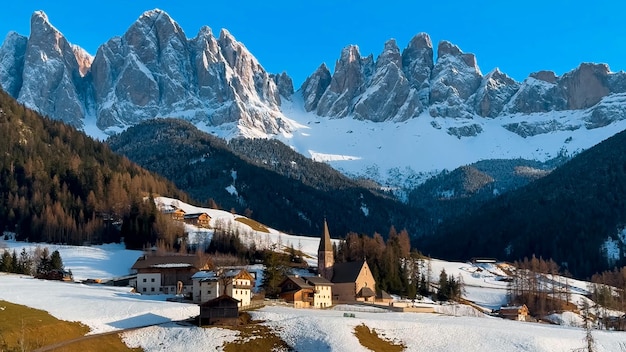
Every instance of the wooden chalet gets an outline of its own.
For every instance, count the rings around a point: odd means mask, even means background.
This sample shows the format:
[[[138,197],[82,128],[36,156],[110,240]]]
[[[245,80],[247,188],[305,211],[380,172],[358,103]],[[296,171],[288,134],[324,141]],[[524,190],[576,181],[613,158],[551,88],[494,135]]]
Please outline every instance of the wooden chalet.
[[[172,219],[178,221],[184,221],[185,213],[186,215],[185,211],[179,208],[177,208],[167,211],[166,210],[166,214],[169,214]]]
[[[193,225],[198,227],[209,228],[210,220],[211,222],[211,217],[206,213],[194,213],[190,214],[185,214],[184,217],[184,222],[188,224]]]
[[[135,286],[137,292],[143,294],[174,294],[191,295],[193,286],[192,277],[198,271],[208,269],[208,262],[195,255],[144,255],[139,258],[131,268],[133,272],[137,274]]]
[[[501,307],[499,313],[503,318],[511,320],[523,321],[527,321],[529,317],[529,311],[526,305],[524,304],[520,306],[505,306]]]
[[[199,322],[199,326],[208,325],[237,325],[239,322],[239,301],[227,295],[222,295],[214,299],[208,301],[199,305],[200,309]]]
[[[311,307],[318,308],[324,308],[332,305],[332,288],[333,284],[325,278],[319,276],[307,277],[303,277],[296,275],[286,276],[279,286],[281,290],[280,297],[286,301],[293,304],[295,308],[307,308]]]

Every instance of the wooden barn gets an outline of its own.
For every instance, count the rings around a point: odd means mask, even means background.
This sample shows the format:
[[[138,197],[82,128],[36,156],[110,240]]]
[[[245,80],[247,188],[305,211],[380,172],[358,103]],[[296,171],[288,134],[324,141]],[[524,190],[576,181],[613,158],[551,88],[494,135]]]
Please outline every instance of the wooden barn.
[[[239,301],[227,295],[222,295],[218,297],[201,304],[200,305],[199,326],[208,325],[237,325],[239,321]]]
[[[525,304],[520,306],[507,306],[501,307],[500,311],[500,315],[504,318],[512,320],[522,321],[526,321],[529,317],[529,310]]]

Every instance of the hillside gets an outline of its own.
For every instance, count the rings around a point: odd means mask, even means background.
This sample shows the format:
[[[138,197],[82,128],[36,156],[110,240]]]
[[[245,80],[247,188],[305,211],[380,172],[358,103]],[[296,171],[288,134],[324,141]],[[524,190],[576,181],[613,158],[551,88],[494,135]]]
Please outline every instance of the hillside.
[[[486,316],[467,306],[451,304],[437,306],[439,314],[393,313],[376,307],[338,305],[324,310],[269,306],[251,312],[251,316],[297,351],[366,351],[354,334],[355,326],[363,325],[376,330],[380,336],[406,346],[406,351],[481,351],[485,350],[519,352],[525,351],[568,352],[583,347],[585,331],[577,325],[582,322],[577,314],[561,314],[563,326],[512,321]],[[198,305],[165,301],[168,295],[153,295],[149,297],[130,292],[131,288],[37,280],[29,277],[0,273],[0,300],[44,310],[58,319],[81,322],[90,328],[90,334],[117,331],[122,332],[122,339],[129,347],[140,347],[146,351],[159,351],[165,348],[172,351],[193,351],[223,348],[225,343],[240,343],[243,337],[239,332],[222,327],[200,328],[177,321],[199,314]],[[138,251],[127,251],[115,246],[97,246],[85,252],[85,247],[58,246],[67,267],[85,277],[106,279],[128,273],[119,263],[130,265],[142,254]],[[506,296],[506,284],[498,279],[505,274],[491,266],[477,266],[467,263],[432,260],[433,280],[441,268],[454,275],[463,275],[467,285],[466,297],[485,307],[498,307]],[[620,351],[625,337],[625,332],[592,330],[598,352]],[[578,294],[585,293],[586,282],[569,280],[573,299],[585,300]],[[22,242],[6,241],[8,247],[18,249],[30,245]],[[128,331],[121,330],[151,324],[161,325]],[[355,318],[343,317],[345,312],[355,313]],[[43,291],[47,299],[40,299]]]
[[[568,160],[565,156],[543,162],[521,159],[514,159],[484,160],[449,171],[445,171],[430,178],[409,192],[408,197],[408,204],[415,208],[424,209],[431,221],[420,227],[422,231],[419,235],[431,235],[439,224],[473,212],[483,204],[495,198],[499,195],[519,188],[547,175],[554,169]]]
[[[444,223],[431,239],[425,239],[423,245],[426,252],[446,258],[468,258],[474,256],[491,256],[503,259],[518,259],[533,254],[553,259],[572,274],[584,277],[603,270],[626,264],[624,229],[626,221],[626,130],[582,153],[544,177],[520,189],[504,194],[454,222]]]
[[[81,244],[85,242],[96,243],[118,241],[122,235],[128,242],[140,246],[153,235],[150,222],[144,223],[144,229],[139,229],[136,225],[142,211],[144,197],[152,194],[169,195],[187,199],[186,195],[175,187],[172,183],[141,168],[127,159],[114,153],[102,142],[95,141],[83,133],[61,122],[45,118],[19,104],[4,92],[0,91],[0,170],[0,230],[15,231],[19,239],[60,243]]]
[[[206,204],[214,202],[221,209],[232,209],[285,232],[318,235],[321,231],[322,219],[327,218],[333,233],[341,237],[350,231],[370,233],[374,231],[386,234],[392,225],[399,228],[415,229],[419,213],[405,205],[344,176],[324,163],[315,162],[298,154],[278,141],[268,140],[233,140],[228,143],[199,130],[190,123],[175,119],[155,119],[132,127],[118,135],[110,137],[107,141],[113,151],[123,154],[138,164],[171,180],[179,187]]]

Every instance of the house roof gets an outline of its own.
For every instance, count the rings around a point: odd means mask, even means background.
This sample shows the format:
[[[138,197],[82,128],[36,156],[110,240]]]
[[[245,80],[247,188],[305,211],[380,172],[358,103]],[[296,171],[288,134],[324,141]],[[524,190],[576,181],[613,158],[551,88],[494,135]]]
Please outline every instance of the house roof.
[[[324,220],[324,231],[320,240],[319,246],[318,248],[318,252],[324,251],[327,252],[332,252],[333,250],[329,232],[326,220]]]
[[[288,275],[281,283],[279,286],[283,286],[287,281],[291,281],[292,282],[301,289],[314,289],[314,286],[306,282],[302,277],[295,275]]]
[[[202,268],[205,263],[199,263],[199,257],[195,255],[145,255],[140,257],[139,257],[132,267],[133,270],[152,268],[180,268],[187,267]]]
[[[363,286],[359,292],[358,292],[357,296],[366,298],[368,297],[372,297],[376,295],[374,291],[370,288],[366,286],[364,288]]]
[[[385,291],[381,289],[377,289],[376,292],[376,298],[383,299],[393,299],[393,298],[390,294]]]
[[[218,297],[200,304],[200,306],[205,307],[213,307],[219,305],[222,301],[231,302],[236,306],[240,301],[228,295],[222,295]]]
[[[202,214],[209,216],[207,217],[211,217],[206,213],[191,213],[189,214],[185,214],[184,217],[186,219],[190,219],[199,218]]]
[[[334,283],[342,283],[355,282],[359,275],[366,261],[362,260],[360,261],[340,263],[335,263],[333,267],[333,277],[331,281]]]
[[[306,282],[312,285],[317,286],[329,286],[334,284],[325,278],[320,276],[311,276],[309,277],[302,277]]]
[[[223,277],[229,278],[254,280],[254,278],[247,270],[243,269],[228,269],[223,272]],[[222,276],[215,271],[199,271],[192,276],[192,279],[196,279],[202,281],[207,281],[218,280]]]

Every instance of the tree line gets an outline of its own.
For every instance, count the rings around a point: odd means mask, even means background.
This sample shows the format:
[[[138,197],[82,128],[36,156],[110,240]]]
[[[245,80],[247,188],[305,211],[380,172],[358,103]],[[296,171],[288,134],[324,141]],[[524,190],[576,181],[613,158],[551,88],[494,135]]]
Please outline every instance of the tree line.
[[[0,272],[28,275],[34,276],[38,278],[48,278],[53,271],[63,271],[64,267],[60,252],[56,250],[50,253],[47,247],[41,247],[37,246],[33,251],[27,252],[25,247],[18,255],[16,250],[11,251],[4,249],[0,258]],[[71,276],[71,269],[68,274]]]
[[[170,182],[139,167],[127,159],[112,152],[106,144],[92,139],[76,129],[61,122],[44,117],[18,103],[4,92],[0,92],[0,172],[0,230],[14,232],[19,240],[80,245],[88,243],[119,242],[122,237],[136,248],[144,243],[146,232],[151,232],[159,216],[144,217],[140,214],[152,211],[145,201],[150,195],[167,195],[183,200],[189,199]],[[139,219],[148,221],[139,225]]]

